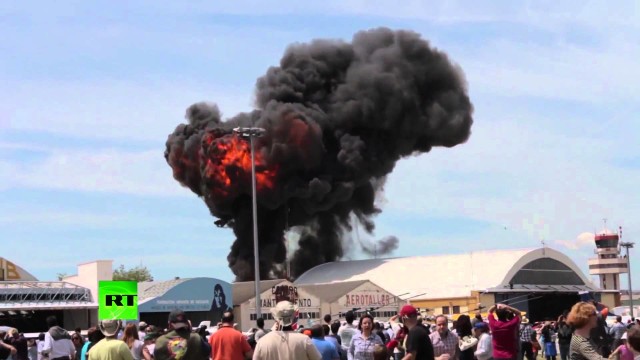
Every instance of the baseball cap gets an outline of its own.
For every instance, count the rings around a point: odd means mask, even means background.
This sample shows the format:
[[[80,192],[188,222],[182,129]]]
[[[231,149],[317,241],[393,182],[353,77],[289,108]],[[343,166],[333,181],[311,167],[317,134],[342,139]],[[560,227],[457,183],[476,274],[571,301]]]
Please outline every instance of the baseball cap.
[[[488,324],[484,322],[477,322],[474,326],[474,328],[479,329],[484,329],[488,328]]]
[[[410,305],[404,305],[401,310],[400,312],[400,316],[416,316],[418,315],[418,311],[417,310],[414,306]]]
[[[184,311],[179,309],[174,309],[169,315],[169,320],[168,322],[172,324],[173,328],[177,329],[182,328],[188,328],[190,327],[187,316],[186,315]]]

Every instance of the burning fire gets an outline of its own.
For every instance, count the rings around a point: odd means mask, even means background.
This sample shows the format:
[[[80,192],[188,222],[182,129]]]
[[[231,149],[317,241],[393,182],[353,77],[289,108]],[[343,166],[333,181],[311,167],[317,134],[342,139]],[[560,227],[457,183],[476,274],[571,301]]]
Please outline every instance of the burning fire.
[[[229,133],[222,136],[217,136],[215,132],[208,132],[203,138],[203,144],[201,156],[205,167],[204,172],[207,179],[222,195],[226,195],[234,189],[238,192],[242,190],[242,186],[238,186],[239,183],[250,184],[251,178],[251,155],[249,142]],[[273,188],[277,171],[277,167],[273,166],[269,167],[260,151],[256,151],[254,155],[255,159],[256,177],[256,183],[257,191],[261,191]]]

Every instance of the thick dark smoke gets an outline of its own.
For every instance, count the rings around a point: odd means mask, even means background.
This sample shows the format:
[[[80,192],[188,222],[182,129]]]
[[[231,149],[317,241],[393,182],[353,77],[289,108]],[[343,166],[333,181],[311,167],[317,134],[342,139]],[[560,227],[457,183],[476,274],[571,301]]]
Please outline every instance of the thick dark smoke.
[[[256,83],[256,110],[223,121],[215,104],[196,103],[187,110],[188,124],[180,124],[168,138],[165,156],[173,171],[174,178],[203,199],[218,224],[232,227],[236,238],[227,259],[238,280],[253,280],[253,259],[250,170],[247,166],[248,145],[233,134],[232,129],[239,126],[254,126],[266,128],[265,136],[255,139],[258,184],[260,259],[261,278],[281,276],[286,256],[284,233],[287,228],[295,226],[301,230],[298,247],[291,259],[292,276],[296,276],[316,265],[340,259],[348,245],[342,242],[356,220],[370,234],[374,228],[372,217],[381,211],[374,204],[375,196],[399,159],[412,154],[428,152],[435,146],[453,147],[466,141],[470,134],[473,110],[461,69],[450,62],[446,54],[433,48],[416,33],[382,28],[357,33],[351,42],[320,40],[289,46],[277,67],[272,67]],[[375,251],[379,255],[397,248],[397,238],[391,237],[374,246],[363,246],[365,252]]]
[[[378,256],[388,254],[392,252],[397,249],[399,245],[399,239],[395,236],[388,236],[381,239],[376,242],[371,244],[367,243],[362,243],[361,246],[364,253],[368,255],[377,257]]]

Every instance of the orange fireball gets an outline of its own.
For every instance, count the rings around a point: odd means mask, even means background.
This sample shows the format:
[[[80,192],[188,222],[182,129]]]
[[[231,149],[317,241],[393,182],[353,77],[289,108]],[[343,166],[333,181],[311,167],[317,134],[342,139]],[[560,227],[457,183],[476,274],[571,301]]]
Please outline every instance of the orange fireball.
[[[216,133],[210,132],[203,137],[202,159],[204,163],[204,174],[208,181],[212,182],[219,191],[226,194],[233,190],[238,191],[243,191],[237,187],[239,183],[250,184],[251,178],[251,155],[249,142],[235,135],[229,134],[220,137],[216,137]],[[277,166],[268,166],[262,153],[257,148],[254,156],[255,160],[256,174],[256,187],[259,192],[273,187],[277,170]]]

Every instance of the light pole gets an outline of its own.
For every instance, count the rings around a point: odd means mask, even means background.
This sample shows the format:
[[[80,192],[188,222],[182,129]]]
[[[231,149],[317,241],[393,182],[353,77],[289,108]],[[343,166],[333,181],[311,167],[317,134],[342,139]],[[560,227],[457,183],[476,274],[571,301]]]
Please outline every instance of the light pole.
[[[256,181],[255,168],[254,145],[253,137],[259,137],[263,135],[266,129],[255,127],[238,127],[233,129],[233,132],[244,138],[249,138],[250,145],[251,161],[252,194],[253,216],[253,237],[254,255],[255,295],[256,319],[261,318],[260,283],[259,259],[258,240],[257,217],[257,200]]]
[[[633,304],[633,296],[632,292],[631,275],[630,261],[629,248],[633,248],[635,243],[631,242],[620,242],[620,246],[626,248],[627,264],[628,277],[629,305],[631,313],[631,317],[635,319]]]

